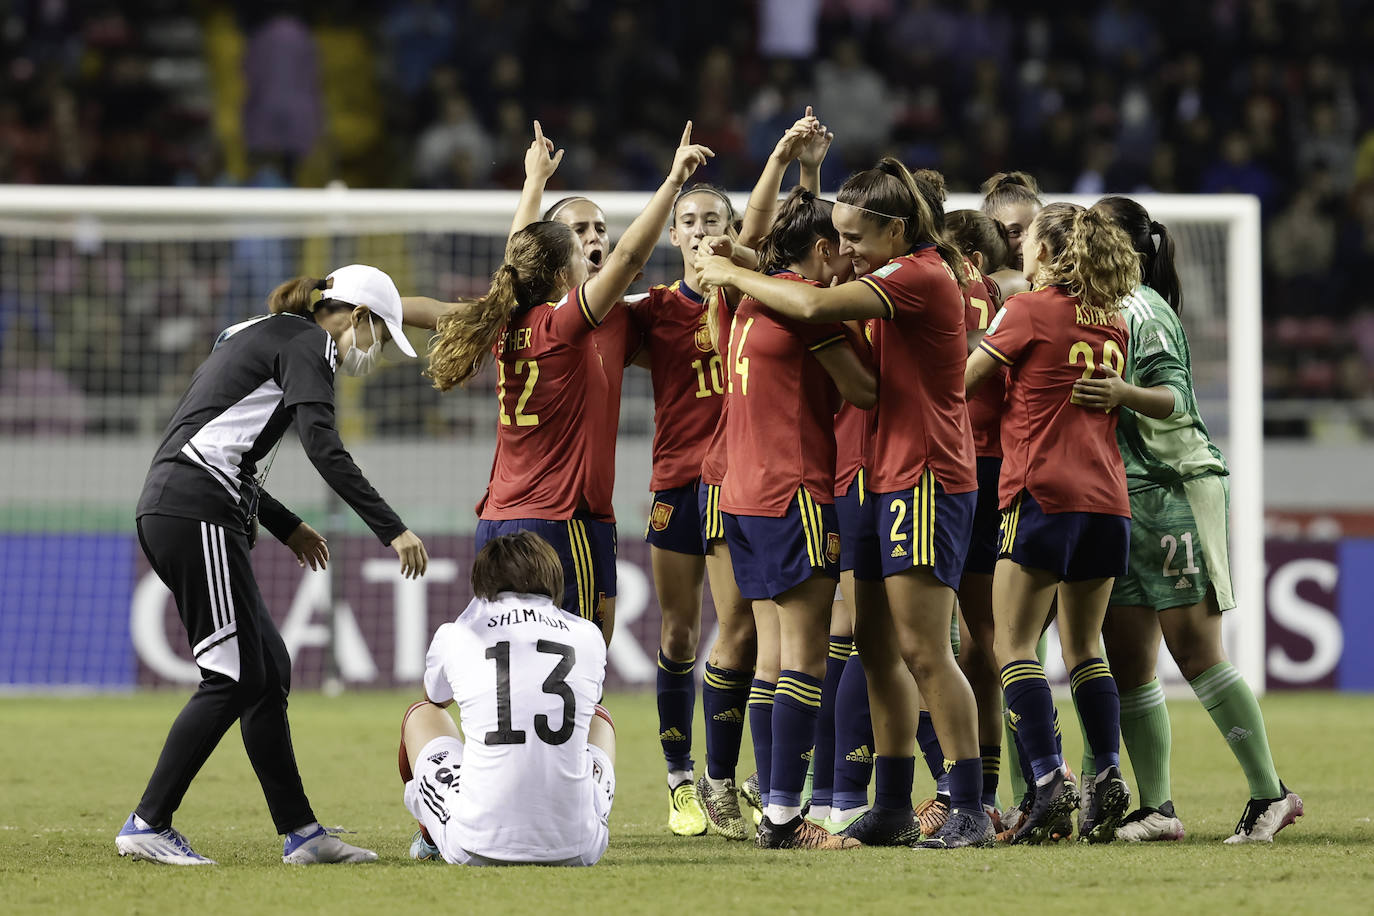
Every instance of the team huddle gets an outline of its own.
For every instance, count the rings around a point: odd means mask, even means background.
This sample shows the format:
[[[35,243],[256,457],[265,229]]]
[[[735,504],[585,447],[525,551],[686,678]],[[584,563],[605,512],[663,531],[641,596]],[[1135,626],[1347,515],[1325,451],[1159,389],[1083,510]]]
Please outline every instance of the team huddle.
[[[471,381],[491,359],[498,375],[497,441],[489,488],[479,507],[473,603],[433,636],[421,700],[405,713],[399,761],[406,806],[420,824],[410,854],[457,864],[595,864],[607,847],[616,755],[610,715],[598,704],[615,617],[615,448],[623,373],[650,371],[655,401],[651,507],[645,528],[662,619],[656,696],[673,834],[719,836],[772,849],[840,850],[872,845],[941,849],[1079,838],[1086,842],[1181,840],[1185,830],[1171,800],[1169,720],[1155,666],[1161,636],[1244,770],[1250,797],[1229,843],[1267,841],[1302,814],[1302,800],[1278,780],[1257,701],[1221,648],[1221,613],[1234,606],[1227,555],[1227,469],[1197,410],[1171,234],[1131,199],[1109,196],[1091,207],[1043,202],[1030,176],[1000,173],[985,184],[983,209],[946,212],[943,177],[887,159],[846,179],[833,202],[819,197],[819,168],[833,137],[809,110],[779,140],[741,216],[718,187],[686,183],[713,152],[692,142],[689,122],[665,181],[613,248],[601,209],[585,197],[564,198],[541,214],[543,189],[562,158],[538,126],[504,260],[484,298],[449,303],[382,290],[330,333],[344,366],[364,372],[402,324],[434,330],[426,372],[440,391]],[[1045,667],[1045,629],[1055,619],[1086,749],[1077,775],[1067,764]],[[160,861],[158,842],[200,859],[169,823],[174,804],[135,811],[120,838],[120,852]],[[706,762],[699,776],[691,755],[703,589],[708,581],[720,626],[702,680]],[[680,281],[629,295],[665,226],[683,261]],[[317,551],[288,516],[271,529],[312,566]],[[917,750],[937,783],[934,797],[912,807]],[[737,782],[746,719],[758,771]],[[1119,765],[1123,737],[1137,778],[1137,808]],[[798,161],[801,183],[783,197],[783,177]],[[461,734],[445,708],[458,703]]]

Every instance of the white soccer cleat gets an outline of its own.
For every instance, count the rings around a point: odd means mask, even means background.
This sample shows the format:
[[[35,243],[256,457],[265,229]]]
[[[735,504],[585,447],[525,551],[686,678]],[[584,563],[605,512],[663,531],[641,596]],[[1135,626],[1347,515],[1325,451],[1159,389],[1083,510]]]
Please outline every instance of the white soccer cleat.
[[[135,821],[135,817],[132,813],[116,837],[116,848],[120,855],[161,864],[186,866],[215,865],[215,861],[196,853],[183,835],[170,826],[161,830],[139,827]]]
[[[1302,799],[1280,782],[1281,796],[1271,799],[1251,799],[1235,829],[1234,834],[1224,840],[1225,844],[1234,845],[1260,842],[1271,843],[1277,833],[1303,815],[1304,811]]]
[[[1127,842],[1179,841],[1185,837],[1185,828],[1176,815],[1171,801],[1166,801],[1157,809],[1143,807],[1130,814],[1116,831],[1116,839]]]
[[[314,830],[303,836],[294,832],[286,834],[282,859],[285,864],[301,865],[359,863],[376,861],[378,857],[376,852],[344,843],[325,828],[317,825]]]

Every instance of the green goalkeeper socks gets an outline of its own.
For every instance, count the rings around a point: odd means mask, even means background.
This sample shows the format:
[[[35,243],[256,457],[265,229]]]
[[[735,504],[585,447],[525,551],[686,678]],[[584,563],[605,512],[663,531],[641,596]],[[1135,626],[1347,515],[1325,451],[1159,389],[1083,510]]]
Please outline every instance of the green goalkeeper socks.
[[[1221,662],[1189,682],[1190,686],[1209,713],[1244,771],[1252,798],[1267,799],[1277,798],[1282,794],[1278,777],[1273,763],[1262,713],[1252,691],[1239,672],[1228,662]]]
[[[1171,725],[1161,684],[1157,678],[1143,685],[1121,693],[1120,700],[1121,715],[1120,720],[1121,733],[1136,777],[1140,807],[1157,809],[1171,798],[1170,769],[1171,741]]]

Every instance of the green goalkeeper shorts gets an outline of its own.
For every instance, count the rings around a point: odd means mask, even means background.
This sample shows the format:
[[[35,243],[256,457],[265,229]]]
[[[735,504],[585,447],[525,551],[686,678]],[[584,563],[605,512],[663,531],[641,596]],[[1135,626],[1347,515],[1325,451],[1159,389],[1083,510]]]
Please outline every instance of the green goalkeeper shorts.
[[[1219,608],[1224,611],[1235,607],[1229,567],[1229,482],[1225,476],[1208,475],[1182,482],[1130,492],[1131,527],[1129,574],[1116,580],[1110,600],[1112,606],[1147,606],[1159,611],[1203,602],[1209,589],[1214,589]]]

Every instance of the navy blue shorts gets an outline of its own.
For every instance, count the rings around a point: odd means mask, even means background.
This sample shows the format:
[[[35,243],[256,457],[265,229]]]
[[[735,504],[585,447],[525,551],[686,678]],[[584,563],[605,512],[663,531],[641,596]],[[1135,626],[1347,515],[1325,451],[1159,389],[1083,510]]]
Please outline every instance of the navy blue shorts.
[[[964,574],[983,574],[990,575],[994,573],[1000,544],[1001,512],[999,508],[999,485],[1002,459],[997,457],[977,457],[978,494],[969,546],[963,570]]]
[[[835,507],[818,503],[804,490],[799,490],[786,515],[780,518],[723,513],[725,538],[730,550],[736,581],[743,597],[752,600],[774,598],[807,580],[818,571],[838,582],[841,539],[837,527]]]
[[[956,590],[961,580],[971,532],[978,493],[947,494],[928,468],[915,488],[889,493],[865,493],[865,523],[876,537],[878,564],[859,562],[855,568],[855,577],[865,579],[885,578],[913,568],[929,569],[939,581]],[[879,565],[880,576],[873,576],[873,565]]]
[[[486,543],[496,537],[521,531],[532,531],[548,541],[558,554],[564,573],[564,595],[560,606],[565,610],[602,625],[596,611],[601,598],[615,598],[617,541],[615,524],[591,519],[580,512],[574,519],[556,521],[539,519],[479,520],[476,532],[476,547],[479,551]]]
[[[841,571],[851,570],[855,568],[857,554],[863,541],[862,530],[862,516],[865,501],[864,488],[864,473],[862,468],[844,493],[834,499],[841,547],[839,567]],[[876,545],[868,551],[876,556]]]
[[[704,482],[699,486],[698,497],[699,518],[701,522],[703,542],[709,547],[711,541],[725,539],[722,513],[720,507],[720,496],[721,486],[717,484],[708,484]]]
[[[654,492],[644,538],[651,546],[680,553],[703,556],[705,551],[699,502],[699,481],[684,486]]]
[[[1007,558],[1027,568],[1043,570],[1054,574],[1062,581],[1081,581],[1125,575],[1129,567],[1130,518],[1100,513],[1045,513],[1029,492],[1023,490],[1002,514],[999,558]]]

